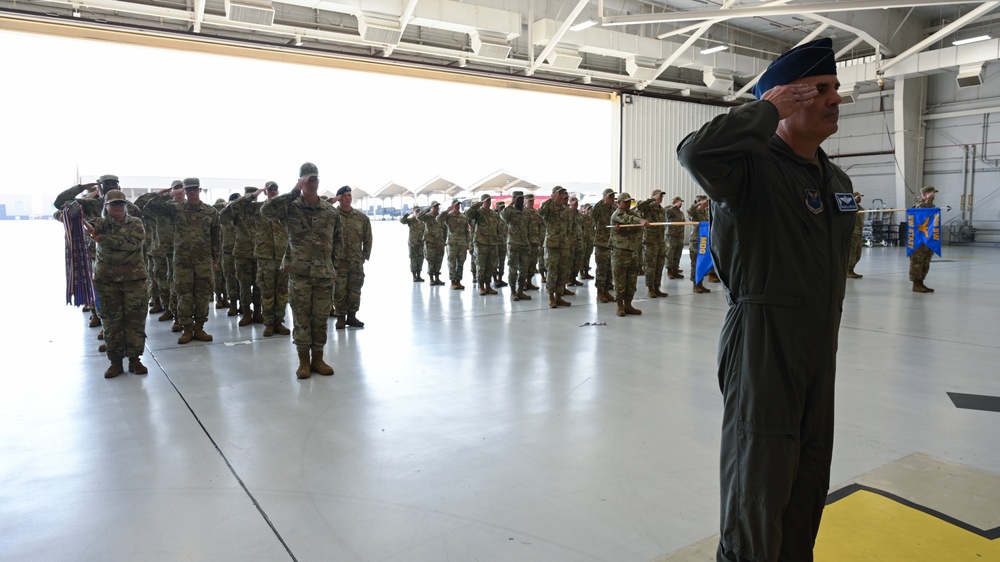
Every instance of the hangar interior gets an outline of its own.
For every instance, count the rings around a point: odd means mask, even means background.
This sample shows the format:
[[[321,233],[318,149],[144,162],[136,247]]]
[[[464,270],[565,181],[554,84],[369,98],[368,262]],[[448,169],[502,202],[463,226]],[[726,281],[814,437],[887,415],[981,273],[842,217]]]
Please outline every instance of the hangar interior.
[[[6,245],[4,263],[31,263],[45,255],[31,288],[12,275],[0,278],[12,312],[32,327],[1,324],[17,368],[1,379],[0,558],[15,560],[711,560],[718,517],[718,398],[714,352],[726,303],[721,291],[695,296],[683,281],[668,287],[670,298],[640,303],[647,313],[629,324],[620,322],[583,287],[570,309],[551,312],[541,302],[513,303],[412,285],[405,274],[405,234],[398,223],[378,224],[362,331],[330,331],[335,377],[298,383],[291,375],[294,350],[283,340],[265,338],[214,312],[209,324],[216,341],[181,349],[155,324],[149,329],[147,377],[129,376],[109,384],[98,376],[105,362],[84,316],[64,307],[42,306],[41,291],[60,292],[61,240],[51,225],[32,225],[48,243],[37,256]],[[859,267],[866,279],[850,283],[841,337],[834,491],[817,548],[820,559],[999,560],[997,402],[1000,211],[997,135],[991,119],[1000,109],[1000,40],[992,31],[999,2],[892,0],[870,2],[558,1],[253,1],[0,0],[1,29],[609,98],[620,129],[610,184],[639,197],[663,187],[689,198],[697,189],[672,158],[681,137],[729,106],[748,100],[754,80],[779,53],[810,38],[832,37],[841,64],[841,129],[823,147],[850,176],[867,203],[891,209],[909,206],[924,184],[938,187],[946,250],[932,267],[933,297],[909,293],[903,249],[868,247]],[[44,377],[23,374],[42,362]]]

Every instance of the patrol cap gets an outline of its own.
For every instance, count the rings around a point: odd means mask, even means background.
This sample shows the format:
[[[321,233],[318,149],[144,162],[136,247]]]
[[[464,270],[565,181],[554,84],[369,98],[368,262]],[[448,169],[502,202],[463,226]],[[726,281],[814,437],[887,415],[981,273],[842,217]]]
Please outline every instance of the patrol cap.
[[[103,175],[98,179],[98,183],[103,183],[107,181],[119,182],[119,177],[115,175],[109,174],[105,174],[107,175]]]
[[[438,206],[440,206],[440,204],[439,202],[435,200],[436,201],[432,201],[430,204],[431,207]]]
[[[683,198],[682,197],[678,195],[673,198],[673,202],[684,202]]]
[[[512,194],[512,198],[514,198],[523,197],[524,195],[523,191],[513,191]]]
[[[278,184],[275,183],[277,182],[271,181],[267,181],[265,185],[265,189],[268,190],[278,190]]]
[[[627,192],[623,192],[618,197],[619,201],[633,201],[633,200],[632,196],[628,193]]]
[[[299,175],[300,179],[314,177],[318,177],[318,169],[316,165],[310,162],[306,162],[300,166],[300,171]]]
[[[450,204],[453,206],[455,205],[459,205],[461,203],[461,199],[457,198],[453,198]]]
[[[575,196],[573,196],[569,198],[569,201],[570,203],[575,202],[579,202],[579,199]]]
[[[183,188],[183,182],[180,180],[173,180],[171,184],[171,189],[182,188]]]
[[[251,194],[256,192],[257,188],[250,186],[245,186],[244,191],[245,194]]]
[[[528,200],[534,200],[535,197],[534,194],[530,193],[526,195],[525,194],[525,199]]]
[[[702,194],[696,196],[695,200],[701,202],[699,201],[704,201],[708,199],[707,195]]]
[[[557,185],[552,188],[551,194],[554,195],[559,192],[568,193],[567,191],[564,187]]]
[[[830,38],[822,38],[802,44],[786,52],[771,62],[756,84],[753,91],[758,100],[769,90],[776,86],[788,84],[800,78],[825,75],[837,75],[835,56]]]
[[[856,197],[861,197],[865,196],[861,193],[856,191],[854,193],[853,191],[853,196]]]
[[[352,191],[351,187],[346,185],[339,188],[336,193],[337,196],[340,196],[344,194]]]
[[[506,204],[504,201],[500,201],[496,204],[496,208],[498,209],[502,209],[505,208]]]
[[[584,209],[588,209],[592,208],[592,205],[590,203],[586,203],[580,207]]]
[[[117,189],[113,189],[108,191],[105,195],[105,205],[114,204],[114,203],[121,204],[126,204],[126,198],[123,192]]]
[[[220,198],[216,200],[213,206],[224,206],[227,200]]]
[[[608,195],[613,195],[617,192],[614,190],[610,188],[606,188],[602,193],[602,198]]]
[[[198,178],[185,178],[183,181],[183,186],[185,190],[192,189],[200,189],[200,182]]]
[[[234,193],[230,195],[228,199],[230,201],[234,201],[240,197],[241,196],[237,193]]]
[[[922,194],[935,193],[939,192],[938,191],[935,187],[931,186],[927,186],[923,188],[922,187],[921,192]]]
[[[490,199],[491,199],[491,196],[489,194],[485,193],[483,193],[478,200],[483,201]]]
[[[664,194],[666,193],[659,189],[655,189],[651,194],[651,198],[655,198],[659,195],[666,195]]]

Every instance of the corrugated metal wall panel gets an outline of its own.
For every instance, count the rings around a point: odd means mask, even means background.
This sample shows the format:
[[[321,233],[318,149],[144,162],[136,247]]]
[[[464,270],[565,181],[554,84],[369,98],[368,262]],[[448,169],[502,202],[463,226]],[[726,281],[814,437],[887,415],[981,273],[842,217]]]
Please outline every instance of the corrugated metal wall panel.
[[[677,194],[686,200],[685,209],[701,191],[677,161],[676,148],[681,140],[717,115],[725,113],[728,108],[646,97],[637,95],[624,95],[619,98],[622,104],[622,146],[621,155],[622,177],[622,190],[628,192],[638,200],[647,198],[655,188],[667,191],[666,204]]]

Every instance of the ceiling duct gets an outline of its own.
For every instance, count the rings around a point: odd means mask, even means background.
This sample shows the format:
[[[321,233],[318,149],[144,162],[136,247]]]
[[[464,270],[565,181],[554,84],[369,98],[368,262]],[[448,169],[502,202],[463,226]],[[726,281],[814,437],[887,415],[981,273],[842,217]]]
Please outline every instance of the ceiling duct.
[[[577,69],[583,61],[582,56],[579,55],[578,52],[564,49],[555,49],[545,58],[548,63],[556,67],[570,69]]]
[[[366,13],[358,17],[358,30],[363,40],[371,42],[389,45],[398,45],[403,33],[398,18],[392,19],[388,17],[379,17]]]
[[[957,83],[959,88],[978,86],[983,84],[984,64],[972,64],[970,65],[963,65],[959,67],[957,78]]]
[[[470,34],[470,42],[474,53],[483,57],[498,59],[506,59],[511,51],[511,47],[504,39],[486,35],[482,33]]]
[[[626,70],[629,76],[644,81],[651,81],[656,79],[659,72],[658,66],[655,61],[644,61],[640,62],[637,57],[632,56],[625,59],[626,66]]]
[[[734,81],[731,75],[725,74],[712,69],[705,69],[703,72],[703,79],[707,87],[717,91],[728,92],[733,88]]]
[[[841,105],[846,105],[855,103],[859,97],[860,93],[860,84],[843,84],[838,92],[842,99]]]
[[[257,25],[272,26],[273,24],[275,10],[269,0],[225,0],[224,4],[226,17],[230,21]]]

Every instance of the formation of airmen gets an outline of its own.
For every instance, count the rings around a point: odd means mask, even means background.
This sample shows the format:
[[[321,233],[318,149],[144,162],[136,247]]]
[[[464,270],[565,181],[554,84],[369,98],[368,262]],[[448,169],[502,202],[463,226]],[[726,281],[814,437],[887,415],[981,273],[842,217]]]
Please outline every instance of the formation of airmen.
[[[638,275],[645,273],[646,294],[650,298],[668,297],[661,287],[664,269],[668,279],[684,279],[679,264],[683,246],[684,224],[665,225],[661,223],[684,223],[683,198],[676,196],[669,207],[662,206],[665,192],[655,189],[650,198],[636,203],[627,192],[617,197],[614,189],[605,189],[599,202],[580,206],[578,197],[568,195],[566,188],[555,186],[549,199],[536,209],[533,194],[513,191],[509,205],[499,201],[494,208],[491,195],[484,194],[463,213],[460,199],[453,199],[447,210],[439,213],[440,203],[433,200],[427,208],[416,207],[399,220],[408,227],[409,268],[414,283],[424,282],[421,272],[426,258],[432,285],[444,285],[440,278],[440,263],[446,247],[452,291],[466,289],[461,283],[467,251],[472,260],[472,275],[480,295],[496,295],[499,289],[509,286],[511,301],[532,300],[529,291],[541,289],[532,282],[536,274],[540,274],[552,308],[572,305],[562,297],[575,295],[570,287],[583,285],[582,280],[595,280],[598,303],[616,302],[618,316],[642,313],[632,305]],[[708,199],[702,194],[688,210],[689,222],[708,221]],[[692,264],[692,280],[695,294],[711,292],[700,282],[695,283]],[[590,274],[592,256],[596,256],[596,276]],[[712,271],[706,278],[711,282],[720,282]],[[698,232],[695,228],[692,244],[696,245]],[[621,228],[627,224],[644,228]]]

